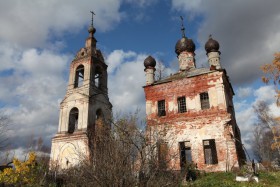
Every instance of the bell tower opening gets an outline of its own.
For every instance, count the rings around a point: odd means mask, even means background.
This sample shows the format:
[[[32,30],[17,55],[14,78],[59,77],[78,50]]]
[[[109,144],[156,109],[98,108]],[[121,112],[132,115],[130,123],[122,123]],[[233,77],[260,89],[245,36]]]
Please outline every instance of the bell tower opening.
[[[95,70],[94,77],[95,81],[95,85],[97,88],[101,88],[102,84],[102,72],[100,67],[98,65]]]
[[[79,110],[75,107],[71,109],[69,116],[68,132],[69,133],[71,134],[78,129],[78,124]]]
[[[74,88],[80,87],[83,86],[84,78],[84,67],[83,65],[79,65],[76,70],[75,75],[75,79]]]

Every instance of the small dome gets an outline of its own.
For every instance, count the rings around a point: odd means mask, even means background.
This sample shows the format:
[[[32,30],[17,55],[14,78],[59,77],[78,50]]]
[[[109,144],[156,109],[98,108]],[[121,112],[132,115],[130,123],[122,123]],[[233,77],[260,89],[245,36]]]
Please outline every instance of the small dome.
[[[208,55],[209,52],[219,52],[219,44],[216,40],[212,39],[211,35],[210,35],[208,40],[205,45],[205,49]]]
[[[144,64],[145,68],[150,67],[155,67],[156,66],[156,62],[154,58],[152,56],[148,56],[144,61]]]
[[[183,37],[183,38],[177,41],[175,48],[175,52],[178,56],[181,52],[185,51],[190,52],[194,52],[196,47],[195,46],[194,41],[193,43],[192,39],[189,39],[185,37]]]
[[[96,29],[91,25],[90,27],[89,25],[88,31],[89,33],[93,33],[93,35],[96,31]]]

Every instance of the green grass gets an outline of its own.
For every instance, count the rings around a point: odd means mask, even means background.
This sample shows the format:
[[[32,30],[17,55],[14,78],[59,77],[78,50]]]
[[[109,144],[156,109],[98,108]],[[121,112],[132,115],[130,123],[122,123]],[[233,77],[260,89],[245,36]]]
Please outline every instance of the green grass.
[[[216,173],[208,173],[204,176],[200,177],[200,178],[193,182],[188,183],[182,186],[204,187],[266,187],[264,186],[271,187],[280,187],[280,171],[276,172],[263,172],[259,173],[259,183],[253,182],[239,182],[235,181],[236,174],[235,174],[231,172],[224,173],[226,172]]]

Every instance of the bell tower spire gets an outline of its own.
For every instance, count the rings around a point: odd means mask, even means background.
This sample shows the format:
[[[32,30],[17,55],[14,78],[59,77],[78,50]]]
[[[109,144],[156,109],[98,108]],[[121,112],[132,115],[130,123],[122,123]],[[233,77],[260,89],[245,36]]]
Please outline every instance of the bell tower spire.
[[[100,50],[96,48],[96,43],[97,41],[94,36],[96,30],[93,25],[93,18],[94,12],[91,11],[92,17],[91,24],[88,30],[89,34],[88,38],[86,40],[86,45],[78,51],[70,66],[69,81],[66,94],[60,105],[60,113],[58,131],[52,141],[50,164],[51,168],[67,169],[78,164],[81,160],[81,158],[92,158],[95,148],[94,137],[96,136],[97,120],[101,119],[104,125],[109,127],[111,118],[112,106],[109,100],[107,84],[107,66]]]
[[[93,22],[93,18],[95,14],[93,11],[90,11],[90,12],[92,15],[91,24],[88,29],[89,35],[89,36],[86,41],[86,47],[89,48],[89,47],[96,48],[96,45],[97,41],[94,36],[94,35],[96,31],[96,29],[94,27]]]

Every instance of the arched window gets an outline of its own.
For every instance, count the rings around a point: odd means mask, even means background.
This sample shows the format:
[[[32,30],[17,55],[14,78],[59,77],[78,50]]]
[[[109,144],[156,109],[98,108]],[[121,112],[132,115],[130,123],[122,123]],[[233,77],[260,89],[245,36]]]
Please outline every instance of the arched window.
[[[75,107],[71,109],[69,116],[69,122],[68,129],[68,133],[73,133],[76,129],[77,131],[78,125],[78,120],[79,112],[77,108]]]
[[[102,72],[100,67],[97,66],[95,70],[95,75],[94,76],[95,82],[95,86],[99,88],[101,87]]]
[[[84,77],[84,67],[83,65],[79,65],[76,70],[75,75],[75,77],[74,88],[79,87],[83,85]]]

